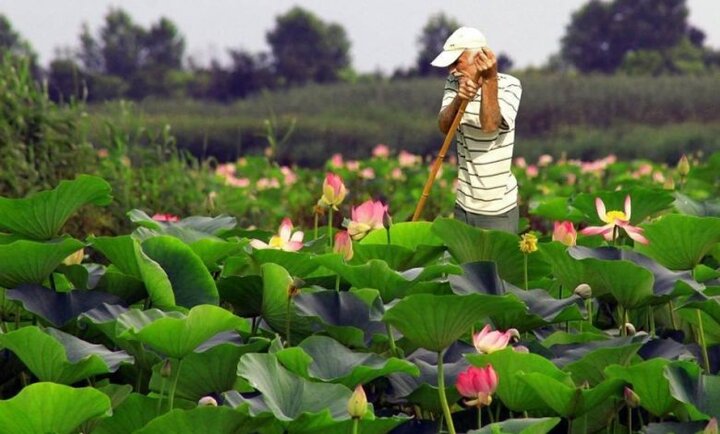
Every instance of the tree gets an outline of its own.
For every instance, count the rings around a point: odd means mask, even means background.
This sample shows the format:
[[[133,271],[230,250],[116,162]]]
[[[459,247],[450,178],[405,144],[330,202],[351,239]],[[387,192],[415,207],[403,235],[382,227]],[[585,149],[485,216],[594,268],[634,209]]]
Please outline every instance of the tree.
[[[14,30],[10,21],[4,14],[0,13],[0,59],[6,52],[16,57],[21,57],[29,59],[31,69],[35,69],[37,56],[32,49],[31,45],[26,41]]]
[[[416,63],[417,74],[421,76],[427,76],[434,75],[443,77],[447,75],[447,69],[434,67],[430,63],[443,49],[443,45],[447,39],[460,25],[455,19],[448,17],[442,13],[438,13],[430,17],[430,18],[424,27],[418,41],[420,48]]]
[[[335,24],[326,24],[313,14],[299,7],[295,7],[285,14],[277,17],[275,28],[266,34],[266,39],[271,47],[273,67],[278,75],[289,85],[311,82],[328,82],[337,81],[341,70],[350,66],[349,48],[350,43],[342,26]]]
[[[625,62],[627,56],[631,56],[630,62],[643,68],[655,69],[660,56],[667,58],[669,50],[678,49],[688,55],[687,51],[681,46],[688,40],[695,45],[702,44],[705,34],[687,23],[688,11],[685,0],[615,0],[611,2],[592,0],[572,15],[571,21],[562,40],[562,57],[582,72],[594,72],[613,73]]]
[[[141,55],[145,38],[145,30],[134,24],[131,17],[121,9],[111,9],[105,18],[105,26],[100,30],[101,48],[106,74],[127,78],[131,77],[141,66]]]

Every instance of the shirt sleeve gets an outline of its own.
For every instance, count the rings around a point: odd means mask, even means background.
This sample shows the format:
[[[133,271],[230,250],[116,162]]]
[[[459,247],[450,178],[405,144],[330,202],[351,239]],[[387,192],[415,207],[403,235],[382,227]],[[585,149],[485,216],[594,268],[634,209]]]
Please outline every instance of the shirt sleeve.
[[[522,89],[520,81],[513,77],[507,76],[503,78],[503,83],[498,92],[498,99],[502,120],[500,127],[501,129],[507,131],[515,128],[515,121],[519,106],[522,93]]]

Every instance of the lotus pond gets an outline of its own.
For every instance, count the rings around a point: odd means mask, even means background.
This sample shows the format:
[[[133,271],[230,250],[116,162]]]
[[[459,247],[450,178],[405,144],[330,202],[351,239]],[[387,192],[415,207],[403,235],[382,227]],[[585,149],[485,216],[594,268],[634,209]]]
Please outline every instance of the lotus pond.
[[[372,200],[350,205],[342,177],[329,173],[307,208],[315,211],[315,223],[298,228],[289,214],[260,228],[241,226],[231,215],[181,217],[130,210],[126,216],[136,227],[129,235],[72,237],[63,232],[65,223],[92,207],[105,207],[113,201],[110,184],[98,176],[81,175],[23,199],[0,199],[0,434],[120,433],[368,433],[679,433],[716,432],[720,406],[720,242],[720,153],[700,162],[665,170],[676,179],[674,186],[629,163],[598,171],[568,164],[522,165],[518,178],[524,187],[523,206],[531,212],[520,235],[476,229],[449,218],[404,223],[393,211],[393,203]],[[242,186],[227,185],[217,200],[254,200]]]

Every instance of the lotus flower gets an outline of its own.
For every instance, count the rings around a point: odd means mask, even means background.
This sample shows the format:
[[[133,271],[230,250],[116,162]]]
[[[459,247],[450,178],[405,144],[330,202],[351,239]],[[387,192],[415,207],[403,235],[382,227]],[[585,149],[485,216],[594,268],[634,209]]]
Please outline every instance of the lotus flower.
[[[353,256],[353,250],[352,241],[348,231],[341,231],[336,233],[335,238],[335,242],[333,247],[333,251],[341,255],[345,261],[351,260]]]
[[[560,221],[554,223],[554,228],[552,236],[552,241],[558,241],[567,246],[572,246],[576,245],[577,236],[577,232],[572,222],[570,221]]]
[[[718,422],[716,417],[712,417],[706,426],[703,431],[703,434],[718,434]]]
[[[533,253],[538,250],[537,243],[538,241],[537,236],[531,233],[527,233],[522,235],[519,243],[519,247],[522,253],[527,254]]]
[[[381,144],[377,144],[372,151],[372,153],[373,157],[380,158],[387,158],[389,155],[389,149],[387,145]]]
[[[456,387],[458,391],[463,397],[470,398],[470,401],[465,401],[466,405],[479,407],[489,405],[493,401],[491,396],[495,391],[498,384],[498,377],[491,364],[483,368],[480,368],[472,366],[458,375],[456,383]]]
[[[606,212],[606,208],[604,203],[600,197],[597,197],[595,201],[598,217],[607,224],[603,226],[590,226],[582,230],[580,234],[587,235],[602,235],[608,241],[613,241],[614,233],[616,227],[623,228],[630,238],[642,244],[648,244],[649,242],[643,235],[643,229],[639,227],[633,226],[629,223],[631,216],[631,199],[629,194],[625,199],[624,207],[624,211],[612,211]]]
[[[360,240],[370,231],[374,229],[380,229],[384,228],[383,222],[384,216],[387,212],[387,206],[378,201],[368,200],[359,206],[352,209],[351,214],[351,219],[347,227],[349,233],[353,240]]]
[[[79,250],[72,254],[68,256],[63,260],[63,264],[70,266],[71,265],[76,265],[81,264],[83,259],[84,259],[84,249],[79,249]]]
[[[504,332],[496,331],[491,331],[490,325],[486,325],[481,331],[473,336],[473,343],[476,349],[480,353],[485,353],[487,354],[504,349],[509,344],[511,337],[519,337],[519,333],[517,329],[512,328]]]
[[[250,243],[251,246],[256,249],[274,249],[288,251],[299,251],[303,246],[302,241],[304,237],[304,233],[301,231],[292,232],[293,225],[290,219],[286,217],[282,221],[277,235],[273,235],[267,244],[261,240],[253,239]]]
[[[337,205],[341,204],[347,193],[346,188],[340,176],[328,172],[323,183],[323,194],[320,200],[324,205],[333,207],[333,209],[337,210]]]
[[[154,220],[160,222],[175,222],[179,221],[179,217],[172,214],[166,213],[157,213],[152,216],[153,221]]]

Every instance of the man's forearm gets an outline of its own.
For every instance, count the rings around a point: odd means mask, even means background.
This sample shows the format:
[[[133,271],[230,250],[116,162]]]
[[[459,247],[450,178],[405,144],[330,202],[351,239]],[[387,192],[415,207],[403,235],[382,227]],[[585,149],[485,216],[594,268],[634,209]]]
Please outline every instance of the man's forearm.
[[[480,122],[482,131],[486,133],[492,133],[498,131],[501,123],[501,117],[498,96],[498,80],[496,75],[495,77],[483,80],[482,85],[482,94],[480,116]]]
[[[439,128],[443,134],[447,134],[461,105],[462,101],[460,97],[456,96],[451,103],[447,106],[439,113],[438,118],[438,122]]]

